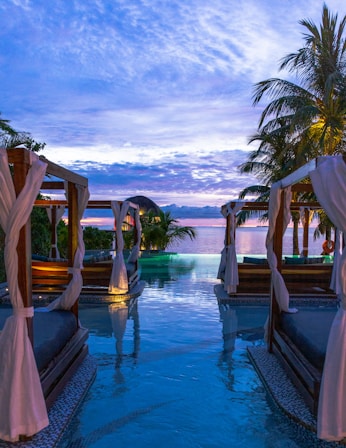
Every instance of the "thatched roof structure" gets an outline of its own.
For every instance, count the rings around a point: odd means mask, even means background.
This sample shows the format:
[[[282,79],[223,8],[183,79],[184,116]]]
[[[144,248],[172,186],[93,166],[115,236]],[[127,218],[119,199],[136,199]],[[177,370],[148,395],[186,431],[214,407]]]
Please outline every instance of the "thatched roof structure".
[[[159,206],[153,201],[147,197],[143,196],[135,196],[127,199],[127,201],[129,201],[138,205],[139,205],[141,214],[144,213],[151,211],[156,215],[159,215],[161,210]]]

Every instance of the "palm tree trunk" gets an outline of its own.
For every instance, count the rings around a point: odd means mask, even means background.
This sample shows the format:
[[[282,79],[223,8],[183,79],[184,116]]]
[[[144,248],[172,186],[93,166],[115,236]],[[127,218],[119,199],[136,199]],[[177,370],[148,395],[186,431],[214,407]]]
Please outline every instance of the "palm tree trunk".
[[[298,228],[299,220],[299,213],[292,213],[293,227],[293,255],[298,255],[300,254],[299,247]]]

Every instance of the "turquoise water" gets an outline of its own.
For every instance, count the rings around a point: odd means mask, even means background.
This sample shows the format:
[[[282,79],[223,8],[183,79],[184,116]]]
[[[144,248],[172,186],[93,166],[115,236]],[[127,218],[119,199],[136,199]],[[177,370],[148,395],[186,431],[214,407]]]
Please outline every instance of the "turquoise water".
[[[287,419],[273,404],[248,358],[246,348],[250,345],[263,344],[263,327],[268,311],[267,306],[219,306],[213,291],[219,260],[219,255],[169,256],[142,261],[142,278],[147,283],[143,293],[137,300],[115,305],[111,309],[106,305],[80,305],[80,321],[90,330],[89,349],[98,364],[97,377],[73,421],[64,440],[59,444],[60,448],[159,447],[173,448],[260,447],[295,447],[317,446],[313,435],[307,445],[306,432]]]

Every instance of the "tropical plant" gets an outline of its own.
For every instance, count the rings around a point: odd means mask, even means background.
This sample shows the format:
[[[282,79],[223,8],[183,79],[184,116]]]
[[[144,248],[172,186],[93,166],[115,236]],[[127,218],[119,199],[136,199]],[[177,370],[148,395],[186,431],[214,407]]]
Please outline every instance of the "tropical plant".
[[[245,188],[239,193],[239,198],[243,199],[248,195],[258,195],[254,202],[269,202],[270,186],[274,183],[300,166],[295,164],[296,160],[295,153],[296,146],[289,141],[290,137],[285,126],[281,126],[280,128],[270,132],[264,127],[260,133],[253,136],[250,140],[250,142],[258,140],[260,144],[258,149],[250,153],[248,160],[239,167],[241,173],[253,173],[260,179],[265,182],[265,185],[256,185]],[[243,224],[251,217],[257,217],[261,223],[268,220],[268,212],[249,211],[241,211],[237,216],[237,225]],[[293,254],[296,255],[300,253],[299,249],[298,230],[300,215],[296,212],[292,212],[293,230]],[[292,199],[297,199],[294,195]]]
[[[264,96],[270,97],[271,101],[262,112],[259,124],[260,129],[264,124],[269,131],[279,129],[283,120],[289,132],[292,143],[296,146],[296,156],[301,164],[318,155],[328,155],[345,150],[346,100],[346,71],[345,59],[346,45],[344,34],[346,22],[346,15],[341,21],[338,27],[338,15],[332,15],[325,4],[322,11],[322,21],[319,29],[311,20],[303,20],[299,22],[307,30],[304,34],[305,45],[295,53],[289,54],[281,60],[280,70],[286,69],[290,73],[296,75],[299,84],[279,78],[272,78],[255,84],[254,105],[258,104]]]
[[[108,250],[112,248],[113,234],[104,230],[91,226],[86,226],[83,230],[83,238],[86,250],[100,249],[104,249]]]
[[[51,227],[46,210],[45,208],[38,207],[34,207],[31,214],[31,230],[32,252],[34,254],[44,255],[48,257],[51,243]],[[42,199],[42,196],[39,198]]]
[[[45,143],[39,143],[32,139],[30,134],[26,132],[17,132],[10,124],[10,120],[3,119],[0,112],[0,148],[13,148],[21,145],[27,149],[36,152],[43,150],[45,146]],[[47,233],[41,233],[39,229],[43,229],[44,225],[40,219],[41,211],[33,211],[33,216],[32,218],[35,222],[34,230],[32,237],[33,251],[45,251],[47,244]],[[0,228],[0,281],[5,281],[6,278],[4,262],[4,257],[5,235],[3,229]]]
[[[36,152],[43,150],[46,144],[37,142],[32,138],[30,133],[26,132],[17,131],[10,125],[10,121],[2,118],[0,112],[0,147],[5,148],[14,148],[20,146],[22,146],[31,151]]]
[[[172,217],[169,211],[166,212],[160,211],[159,214],[150,211],[141,216],[142,234],[141,247],[145,250],[164,250],[171,244],[179,240],[183,240],[188,237],[192,240],[197,236],[196,230],[190,226],[182,226],[178,225],[178,221]]]
[[[325,4],[322,11],[322,21],[319,28],[308,19],[298,22],[307,29],[304,35],[305,45],[295,53],[290,54],[281,60],[280,70],[286,69],[291,74],[295,74],[299,83],[277,78],[273,78],[257,83],[254,90],[253,103],[255,107],[265,96],[271,100],[261,114],[257,134],[251,138],[249,142],[260,141],[259,148],[250,154],[247,162],[239,166],[242,173],[253,173],[265,184],[249,187],[240,193],[241,198],[250,193],[259,193],[257,200],[267,199],[269,189],[272,183],[285,176],[318,155],[328,155],[345,151],[346,101],[346,60],[345,56],[346,46],[344,35],[346,15],[341,21],[338,27],[338,15],[331,15]],[[295,229],[298,230],[297,216],[294,216]],[[294,244],[294,254],[300,251]],[[298,240],[294,231],[294,241]],[[243,222],[248,218],[243,215]]]

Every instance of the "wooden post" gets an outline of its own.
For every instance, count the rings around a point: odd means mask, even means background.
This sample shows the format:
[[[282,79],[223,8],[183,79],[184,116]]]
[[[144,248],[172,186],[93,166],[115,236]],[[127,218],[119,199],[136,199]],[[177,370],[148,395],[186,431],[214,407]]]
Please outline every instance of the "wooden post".
[[[230,245],[231,241],[230,234],[231,219],[231,215],[229,214],[227,214],[226,221],[226,235],[225,242],[226,246]]]
[[[68,201],[69,205],[68,210],[68,266],[73,268],[74,264],[75,253],[78,245],[78,192],[76,187],[74,183],[68,181]],[[78,299],[72,307],[71,310],[75,315],[78,320]]]
[[[31,220],[29,218],[20,231],[19,239],[17,247],[18,261],[18,282],[23,301],[24,307],[30,307],[33,305],[32,298],[31,255]],[[21,148],[9,150],[15,158],[15,162],[13,164],[13,179],[16,196],[17,197],[22,190],[25,184],[27,174],[30,167],[30,158],[27,150]],[[31,317],[27,319],[28,334],[30,340],[33,345],[33,322]]]

